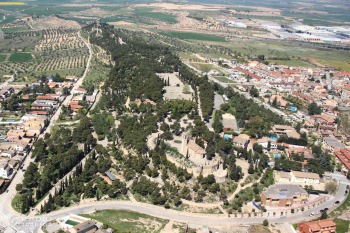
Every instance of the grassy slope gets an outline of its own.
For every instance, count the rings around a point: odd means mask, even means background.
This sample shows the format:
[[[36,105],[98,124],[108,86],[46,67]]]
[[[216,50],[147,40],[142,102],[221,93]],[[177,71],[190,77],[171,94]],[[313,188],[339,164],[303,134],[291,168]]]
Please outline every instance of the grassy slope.
[[[347,233],[349,230],[350,222],[339,218],[338,217],[342,215],[344,212],[349,211],[350,207],[350,195],[348,195],[347,198],[342,205],[337,208],[336,210],[332,211],[329,216],[336,224],[336,232],[339,233]]]
[[[131,232],[136,233],[141,232],[139,233],[150,232],[157,232],[166,225],[170,221],[162,219],[153,217],[149,215],[143,214],[136,212],[121,210],[104,210],[102,211],[98,211],[92,214],[83,214],[84,217],[91,218],[103,223],[107,224],[113,228],[117,228],[119,232]],[[151,222],[157,222],[162,227],[156,227],[151,225]]]

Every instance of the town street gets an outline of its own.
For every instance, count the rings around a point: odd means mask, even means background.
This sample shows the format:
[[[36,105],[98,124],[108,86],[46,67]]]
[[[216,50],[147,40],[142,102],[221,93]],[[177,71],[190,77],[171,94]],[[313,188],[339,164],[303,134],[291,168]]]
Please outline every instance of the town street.
[[[21,183],[23,179],[24,172],[21,170],[19,170],[13,179],[13,180],[8,188],[8,192],[3,193],[0,197],[0,226],[6,228],[5,232],[17,232],[19,229],[15,230],[13,225],[12,225],[11,221],[19,217],[27,217],[24,215],[20,214],[13,210],[11,204],[12,200],[16,194],[17,191],[15,190],[16,184]],[[79,31],[77,35],[81,38],[88,48],[90,54],[86,68],[84,74],[74,85],[70,94],[65,98],[64,104],[67,104],[73,96],[72,91],[80,86],[88,71],[90,63],[92,56],[92,51],[90,47],[85,40],[81,36]],[[57,110],[52,117],[46,130],[49,134],[52,124],[53,125],[55,120],[57,120],[59,115],[61,111],[61,106]],[[30,158],[31,152],[22,163],[24,164],[23,168],[26,169],[30,163],[34,161],[34,160]],[[30,232],[28,228],[24,228],[23,231],[26,232]],[[12,79],[11,77],[7,82]],[[44,135],[40,135],[41,138]]]

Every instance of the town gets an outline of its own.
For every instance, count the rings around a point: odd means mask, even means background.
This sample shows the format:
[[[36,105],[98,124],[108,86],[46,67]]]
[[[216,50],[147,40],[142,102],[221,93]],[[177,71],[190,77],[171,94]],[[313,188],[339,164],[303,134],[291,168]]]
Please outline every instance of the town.
[[[49,8],[40,9],[45,15],[39,17],[20,7],[5,11],[2,27],[4,37],[0,41],[10,45],[16,41],[26,44],[13,49],[3,50],[4,61],[0,64],[0,172],[0,232],[12,233],[17,232],[79,233],[150,232],[173,233],[192,232],[306,233],[313,232],[349,232],[350,143],[350,74],[347,61],[340,63],[321,60],[314,53],[306,56],[286,55],[269,49],[256,51],[249,40],[255,36],[244,38],[230,29],[253,29],[262,34],[270,33],[274,35],[273,42],[285,49],[285,45],[312,49],[340,54],[348,52],[349,30],[344,26],[310,26],[294,19],[287,25],[265,20],[250,19],[250,10],[236,11],[213,5],[214,9],[220,9],[220,17],[213,12],[209,19],[199,12],[169,12],[162,9],[166,3],[149,3],[161,7],[163,12],[142,9],[142,3],[124,9],[125,5],[103,8],[102,4],[73,11],[78,6],[69,4],[57,9],[57,15],[48,14]],[[205,42],[177,37],[169,31],[160,31],[167,27],[178,27],[177,22],[160,22],[151,17],[154,12],[156,16],[183,22],[196,20],[202,22],[195,27],[206,25],[227,34],[222,40],[209,33],[201,34]],[[145,24],[124,27],[112,21],[115,17],[129,17]],[[199,5],[169,3],[170,7],[191,8]],[[275,20],[273,13],[264,10],[257,13]],[[90,21],[86,16],[106,14]],[[123,15],[112,15],[111,11],[124,11]],[[82,21],[77,20],[80,10],[84,12]],[[241,44],[237,47],[223,44],[229,42]],[[247,18],[235,14],[246,12]],[[5,19],[18,17],[9,23]],[[205,11],[211,7],[201,4]],[[214,17],[216,22],[208,25]]]

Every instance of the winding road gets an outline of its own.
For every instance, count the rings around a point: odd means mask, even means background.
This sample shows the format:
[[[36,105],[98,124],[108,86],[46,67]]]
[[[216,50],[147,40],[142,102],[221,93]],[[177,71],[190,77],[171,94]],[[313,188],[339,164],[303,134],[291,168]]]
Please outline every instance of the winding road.
[[[243,218],[228,217],[224,215],[198,214],[190,214],[172,210],[168,210],[162,207],[141,203],[136,203],[128,201],[99,201],[63,208],[57,211],[41,215],[37,218],[33,217],[30,218],[15,212],[11,206],[11,201],[16,193],[15,186],[23,180],[23,172],[19,171],[8,189],[10,192],[0,195],[0,225],[6,233],[23,232],[37,232],[41,226],[49,220],[54,220],[70,214],[78,214],[92,212],[96,210],[115,209],[135,211],[157,217],[181,222],[203,224],[203,225],[216,224],[224,224],[261,223],[264,219],[268,218],[270,223],[294,222],[304,220],[308,217],[311,211],[305,211],[301,213],[280,217],[257,217]],[[329,175],[338,180],[340,185],[338,192],[328,201],[312,209],[313,212],[326,208],[330,209],[335,206],[335,201],[343,201],[345,197],[344,195],[346,188],[350,183],[344,176],[331,173]],[[90,54],[86,69],[83,76],[78,82],[74,84],[73,91],[80,86],[88,71],[92,54],[91,48],[78,32],[78,35],[84,42],[88,46]],[[53,120],[58,118],[61,108],[59,107],[49,124],[46,132],[50,132],[50,127],[54,124]],[[24,162],[26,168],[31,161],[29,154]],[[72,93],[66,97],[64,103],[68,103],[72,97]]]

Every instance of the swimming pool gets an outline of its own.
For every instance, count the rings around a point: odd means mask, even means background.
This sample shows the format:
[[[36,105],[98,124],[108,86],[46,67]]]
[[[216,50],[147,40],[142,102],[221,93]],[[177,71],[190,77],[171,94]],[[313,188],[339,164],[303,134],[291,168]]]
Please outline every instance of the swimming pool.
[[[224,136],[224,138],[228,140],[229,139],[231,138],[228,136]]]
[[[298,109],[295,107],[291,107],[290,110],[292,111],[296,111]]]
[[[276,158],[280,158],[280,155],[278,154],[274,154],[275,159]]]

